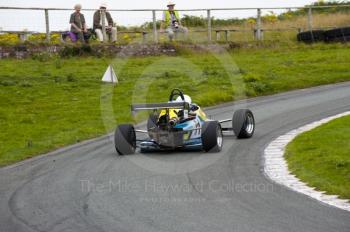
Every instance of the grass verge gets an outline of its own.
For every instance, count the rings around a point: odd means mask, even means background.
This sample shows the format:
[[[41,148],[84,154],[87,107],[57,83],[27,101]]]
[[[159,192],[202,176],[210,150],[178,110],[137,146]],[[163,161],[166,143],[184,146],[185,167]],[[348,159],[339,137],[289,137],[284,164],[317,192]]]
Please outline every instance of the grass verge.
[[[320,191],[325,191],[329,194],[335,195],[339,195],[341,198],[350,199],[350,115],[330,122],[315,129],[300,135],[287,146],[286,155],[288,166],[292,173],[304,182]]]
[[[55,58],[15,60],[11,59],[0,59],[0,167],[67,145],[110,132],[117,123],[133,121],[129,107],[132,102],[153,102],[166,101],[171,88],[180,88],[192,96],[194,102],[204,106],[245,98],[271,94],[289,90],[339,82],[350,80],[350,71],[348,67],[350,58],[350,46],[343,44],[320,44],[311,46],[302,45],[265,49],[238,49],[225,54],[217,54],[193,51],[183,51],[177,56],[160,56],[135,58],[102,58],[86,57],[63,59]],[[111,93],[109,87],[100,81],[104,72],[110,63],[114,66],[120,82]],[[106,115],[101,108],[101,103],[110,100],[110,114]]]

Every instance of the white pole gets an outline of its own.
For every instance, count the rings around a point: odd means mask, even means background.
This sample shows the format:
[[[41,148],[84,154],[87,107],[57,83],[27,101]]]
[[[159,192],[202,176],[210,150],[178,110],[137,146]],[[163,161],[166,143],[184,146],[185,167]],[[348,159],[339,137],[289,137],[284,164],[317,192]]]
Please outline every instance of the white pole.
[[[308,30],[310,30],[310,32],[313,28],[313,20],[312,11],[312,7],[309,7],[308,12]]]
[[[211,11],[209,10],[207,10],[207,16],[208,32],[208,41],[210,42],[212,39],[211,33],[212,29],[211,20]]]
[[[49,21],[49,14],[48,9],[45,9],[45,16],[46,32],[46,41],[49,42],[50,42],[50,36]]]
[[[158,43],[158,39],[157,28],[156,15],[156,11],[154,10],[152,10],[153,26],[153,32],[154,42],[157,43]]]
[[[261,9],[258,9],[257,12],[257,21],[256,36],[257,40],[259,40],[259,42],[262,38],[261,27]]]

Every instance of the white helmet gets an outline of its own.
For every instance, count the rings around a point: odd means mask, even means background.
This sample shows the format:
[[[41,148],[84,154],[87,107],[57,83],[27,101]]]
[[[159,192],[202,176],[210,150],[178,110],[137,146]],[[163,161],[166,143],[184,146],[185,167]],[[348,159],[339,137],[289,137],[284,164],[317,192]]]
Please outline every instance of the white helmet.
[[[186,102],[190,104],[192,104],[192,100],[190,96],[186,95],[184,95],[184,100],[180,97],[182,96],[178,96],[176,100],[174,101],[177,102]]]

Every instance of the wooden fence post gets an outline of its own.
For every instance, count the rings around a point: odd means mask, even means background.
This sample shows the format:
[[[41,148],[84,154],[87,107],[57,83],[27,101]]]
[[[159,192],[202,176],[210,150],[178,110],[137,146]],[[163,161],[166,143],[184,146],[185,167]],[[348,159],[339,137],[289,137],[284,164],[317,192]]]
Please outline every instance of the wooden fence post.
[[[145,31],[142,32],[143,43],[147,43],[147,32]]]
[[[215,31],[216,33],[216,41],[220,41],[221,37],[220,31]]]

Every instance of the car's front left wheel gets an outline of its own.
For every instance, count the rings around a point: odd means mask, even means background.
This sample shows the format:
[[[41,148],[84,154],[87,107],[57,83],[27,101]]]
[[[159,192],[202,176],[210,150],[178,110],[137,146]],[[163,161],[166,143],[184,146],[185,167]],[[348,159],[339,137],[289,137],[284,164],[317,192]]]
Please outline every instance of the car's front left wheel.
[[[234,133],[237,137],[237,138],[242,139],[251,138],[253,135],[255,131],[255,121],[253,113],[248,109],[240,109],[242,110],[238,110],[234,113],[232,121],[232,125]]]

